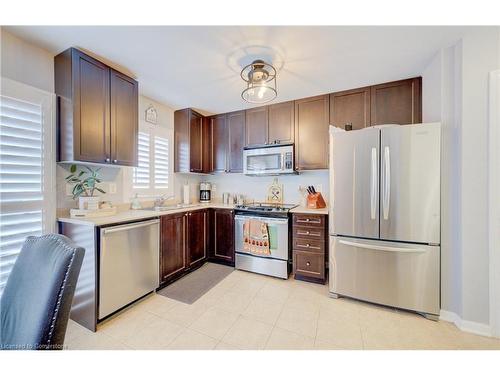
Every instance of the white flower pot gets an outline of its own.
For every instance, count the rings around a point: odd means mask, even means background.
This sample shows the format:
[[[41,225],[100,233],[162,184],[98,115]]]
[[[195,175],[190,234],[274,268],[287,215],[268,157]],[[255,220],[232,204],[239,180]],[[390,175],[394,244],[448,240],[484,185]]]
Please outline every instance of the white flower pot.
[[[100,197],[95,196],[93,197],[89,197],[81,196],[78,201],[80,210],[95,210],[99,209],[99,203]]]

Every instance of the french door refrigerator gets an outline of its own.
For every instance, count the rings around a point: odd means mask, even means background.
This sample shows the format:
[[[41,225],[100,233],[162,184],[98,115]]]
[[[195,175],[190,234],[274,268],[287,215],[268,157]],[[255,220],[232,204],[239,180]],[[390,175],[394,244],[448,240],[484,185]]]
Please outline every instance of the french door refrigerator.
[[[440,311],[440,123],[408,125],[386,125],[345,132],[330,128],[330,195],[332,202],[330,206],[330,253],[329,257],[330,275],[329,287],[332,296],[344,296],[418,312],[431,319],[437,319]]]

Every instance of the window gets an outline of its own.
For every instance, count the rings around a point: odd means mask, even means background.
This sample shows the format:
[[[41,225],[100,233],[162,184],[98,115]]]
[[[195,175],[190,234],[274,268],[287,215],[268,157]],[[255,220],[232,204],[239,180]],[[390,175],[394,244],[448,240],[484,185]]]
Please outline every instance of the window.
[[[133,193],[137,193],[141,197],[150,197],[162,194],[172,195],[173,189],[171,163],[172,151],[170,145],[173,137],[172,130],[160,125],[153,125],[143,122],[140,125],[140,130],[138,140],[138,167],[133,168],[132,179],[132,187]]]
[[[55,184],[53,170],[55,163],[53,148],[53,95],[49,93],[3,78],[0,96],[0,262],[0,295],[4,287],[9,274],[26,237],[32,235],[39,235],[53,231],[55,223]]]

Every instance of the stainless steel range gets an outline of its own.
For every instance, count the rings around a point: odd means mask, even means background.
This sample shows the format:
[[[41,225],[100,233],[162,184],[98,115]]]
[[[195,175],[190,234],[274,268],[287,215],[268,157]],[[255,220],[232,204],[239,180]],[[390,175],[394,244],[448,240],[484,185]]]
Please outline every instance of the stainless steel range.
[[[289,211],[297,205],[261,203],[255,203],[246,205],[237,205],[235,208],[235,267],[239,269],[286,279],[291,269],[291,242],[290,238],[291,234],[289,223]],[[252,226],[262,230],[264,238],[255,240],[252,236]],[[250,242],[256,242],[258,246],[252,246]]]

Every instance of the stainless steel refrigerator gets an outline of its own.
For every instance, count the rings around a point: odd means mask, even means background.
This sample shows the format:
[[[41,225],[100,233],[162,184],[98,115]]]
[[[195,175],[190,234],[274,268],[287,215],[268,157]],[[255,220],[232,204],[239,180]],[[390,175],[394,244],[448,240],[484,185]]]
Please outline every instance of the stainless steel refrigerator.
[[[440,123],[409,125],[386,125],[351,131],[337,131],[331,126],[330,133],[330,250],[329,258],[330,278],[329,286],[332,296],[347,296],[362,300],[419,312],[431,319],[437,319],[440,311]]]

